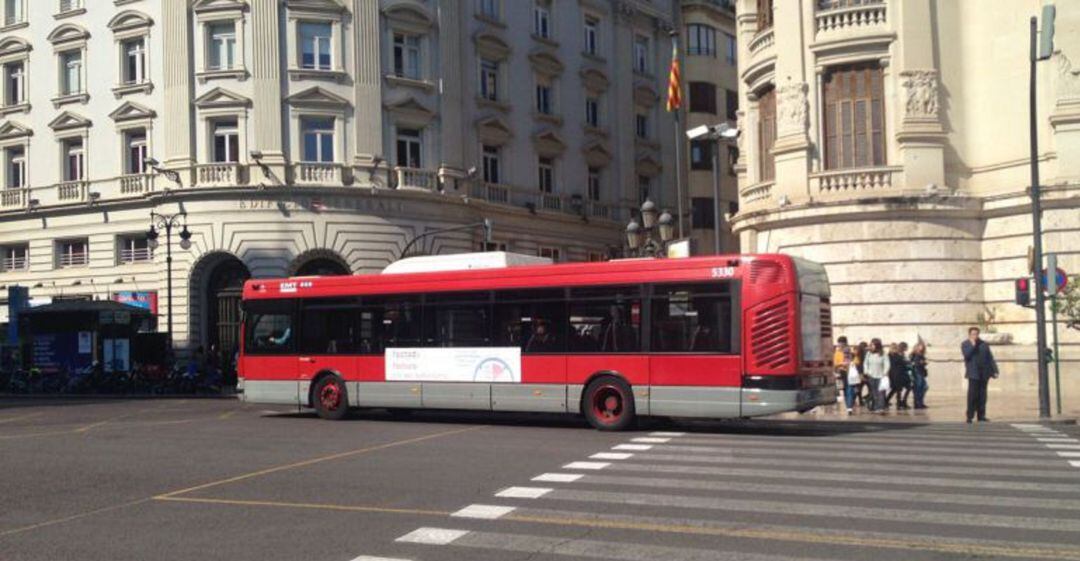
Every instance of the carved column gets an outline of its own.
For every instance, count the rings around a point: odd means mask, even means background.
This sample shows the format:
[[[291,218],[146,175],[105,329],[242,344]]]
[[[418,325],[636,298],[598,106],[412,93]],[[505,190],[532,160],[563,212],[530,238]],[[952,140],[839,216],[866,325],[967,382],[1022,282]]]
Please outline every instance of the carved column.
[[[449,182],[464,176],[465,165],[464,145],[461,134],[464,129],[463,116],[463,89],[461,31],[463,25],[461,15],[463,3],[459,0],[442,0],[439,4],[439,18],[438,27],[441,73],[443,88],[440,98],[439,119],[441,127],[440,146],[441,162],[439,173],[440,177]],[[468,133],[464,138],[471,138]],[[453,187],[447,183],[448,189]]]
[[[285,165],[286,159],[283,148],[283,131],[281,61],[281,43],[279,30],[281,25],[281,3],[277,0],[251,0],[252,36],[253,40],[251,73],[254,93],[252,122],[254,130],[254,138],[251,148],[262,153],[261,163],[266,165],[252,170],[253,175],[262,172],[269,184],[280,184],[285,177]]]
[[[891,163],[904,166],[903,188],[921,190],[931,185],[941,188],[946,187],[944,149],[947,139],[942,125],[939,94],[939,71],[935,68],[933,52],[935,39],[932,32],[930,0],[909,0],[898,5],[902,50],[901,67],[894,77],[895,105],[886,107],[886,115],[891,110],[901,118],[896,137],[900,161]]]
[[[812,34],[813,17],[814,3],[800,2],[774,2],[774,24],[775,48],[777,56],[775,70],[776,114],[777,137],[773,149],[775,165],[775,182],[772,194],[773,199],[785,195],[792,201],[804,200],[808,197],[811,145],[808,137],[809,117],[809,86],[805,63],[803,59],[804,47],[803,38]]]
[[[381,43],[379,0],[355,0],[355,16],[353,20],[356,64],[355,73],[355,144],[354,165],[365,172],[356,174],[357,180],[362,183],[378,182],[385,175],[373,173],[376,168],[387,168],[383,143]]]
[[[193,147],[192,114],[192,87],[191,80],[193,69],[189,55],[190,33],[188,2],[163,2],[162,7],[162,21],[164,29],[163,44],[169,60],[164,66],[164,114],[168,117],[163,119],[164,141],[164,166],[172,168],[189,168],[195,160]]]

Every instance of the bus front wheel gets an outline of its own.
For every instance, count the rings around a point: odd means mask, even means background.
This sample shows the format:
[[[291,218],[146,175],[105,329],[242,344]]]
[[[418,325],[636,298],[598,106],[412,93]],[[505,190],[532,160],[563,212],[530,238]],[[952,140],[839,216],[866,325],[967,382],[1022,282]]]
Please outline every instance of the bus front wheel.
[[[635,409],[633,396],[630,386],[623,380],[613,377],[603,377],[595,380],[586,387],[583,403],[583,412],[590,425],[599,430],[612,431],[618,431],[627,429],[633,424],[635,417]]]
[[[329,375],[320,379],[315,388],[313,396],[314,406],[319,417],[330,420],[341,420],[348,414],[348,397],[344,381],[336,375]]]

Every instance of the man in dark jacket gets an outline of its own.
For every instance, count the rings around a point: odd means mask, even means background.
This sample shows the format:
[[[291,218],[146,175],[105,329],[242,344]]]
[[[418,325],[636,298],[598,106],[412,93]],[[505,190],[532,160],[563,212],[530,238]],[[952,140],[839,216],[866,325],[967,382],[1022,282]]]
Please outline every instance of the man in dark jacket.
[[[967,423],[971,423],[976,414],[979,421],[984,422],[990,421],[986,416],[987,388],[989,380],[998,376],[998,369],[988,344],[979,338],[980,330],[976,327],[970,327],[968,333],[968,339],[962,343],[961,348],[965,364],[965,377],[968,381],[968,389],[966,419]]]

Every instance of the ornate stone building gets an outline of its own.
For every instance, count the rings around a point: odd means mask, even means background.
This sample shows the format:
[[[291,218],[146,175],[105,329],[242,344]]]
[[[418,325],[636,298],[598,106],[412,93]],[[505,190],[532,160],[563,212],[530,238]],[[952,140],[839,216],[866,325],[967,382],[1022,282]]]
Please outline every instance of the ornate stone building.
[[[826,263],[833,286],[833,316],[837,332],[855,340],[928,341],[936,390],[961,387],[958,345],[969,325],[983,325],[990,338],[1005,343],[994,348],[1005,372],[997,387],[1023,391],[1035,387],[1034,312],[1013,304],[1013,280],[1026,274],[1032,224],[1029,196],[1028,75],[1029,17],[1040,13],[1041,1],[984,2],[977,0],[738,0],[742,153],[739,165],[740,211],[733,221],[744,251],[782,251]],[[1038,63],[1038,140],[1044,202],[1044,249],[1060,255],[1060,264],[1074,274],[1080,269],[1080,81],[1074,61],[1080,60],[1080,4],[1057,1],[1056,51],[1050,60]],[[1080,391],[1080,337],[1063,329],[1063,385],[1066,391]]]
[[[124,291],[157,302],[161,326],[167,311],[164,234],[155,250],[147,238],[152,213],[182,214],[172,235],[175,337],[178,347],[217,344],[226,350],[234,344],[239,286],[245,278],[291,274],[375,272],[398,257],[410,239],[429,230],[464,225],[457,231],[427,238],[416,247],[431,253],[485,249],[480,229],[466,227],[487,218],[494,222],[494,247],[566,260],[601,259],[622,246],[628,213],[646,194],[662,205],[673,205],[672,186],[671,122],[661,117],[673,18],[671,2],[661,0],[14,0],[4,2],[0,42],[3,97],[0,107],[0,286],[29,285],[32,298],[111,298]],[[179,247],[180,227],[190,232],[190,250]]]

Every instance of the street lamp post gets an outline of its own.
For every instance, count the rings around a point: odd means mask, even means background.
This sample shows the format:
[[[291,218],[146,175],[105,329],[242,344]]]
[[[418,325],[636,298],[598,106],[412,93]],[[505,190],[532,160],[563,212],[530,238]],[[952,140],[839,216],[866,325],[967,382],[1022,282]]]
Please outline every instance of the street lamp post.
[[[164,229],[166,236],[167,300],[167,315],[168,349],[171,353],[173,346],[173,301],[172,274],[171,235],[173,227],[179,224],[183,218],[183,224],[179,236],[181,240],[180,245],[185,251],[191,247],[191,234],[186,225],[186,212],[182,211],[171,215],[162,214],[151,211],[151,225],[146,235],[150,249],[154,250],[158,245],[159,229]]]
[[[721,141],[731,141],[737,138],[740,133],[739,129],[726,122],[715,125],[704,125],[696,127],[687,131],[687,135],[690,140],[710,140],[712,145],[711,154],[713,193],[714,202],[713,206],[714,222],[714,249],[716,254],[721,253],[721,224],[720,215],[721,192],[719,166],[719,149]]]
[[[631,253],[644,257],[663,257],[668,243],[673,239],[675,227],[672,215],[666,210],[658,214],[656,204],[647,198],[640,208],[640,222],[636,219],[631,219],[626,228],[627,243]]]
[[[1036,84],[1037,61],[1049,59],[1052,54],[1055,12],[1055,6],[1044,4],[1042,14],[1043,24],[1041,44],[1037,39],[1039,33],[1037,16],[1030,19],[1029,120],[1031,191],[1032,206],[1034,266],[1036,326],[1036,361],[1038,377],[1039,418],[1050,418],[1049,374],[1047,363],[1042,359],[1047,340],[1045,310],[1045,283],[1043,277],[1043,259],[1041,221],[1041,198],[1038,159],[1037,92]],[[1055,271],[1048,271],[1047,275],[1054,275]]]

